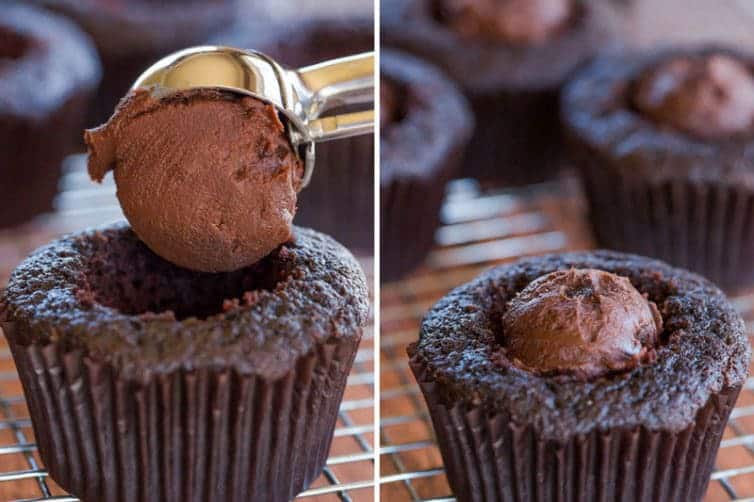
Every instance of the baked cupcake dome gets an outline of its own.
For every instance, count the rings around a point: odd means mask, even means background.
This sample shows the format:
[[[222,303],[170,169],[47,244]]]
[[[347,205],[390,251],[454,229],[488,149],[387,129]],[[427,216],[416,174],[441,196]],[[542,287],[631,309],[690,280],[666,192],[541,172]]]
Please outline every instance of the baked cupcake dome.
[[[754,74],[754,58],[723,48],[664,50],[651,55],[627,54],[604,57],[583,70],[565,90],[562,103],[562,111],[575,161],[580,169],[589,205],[591,223],[600,246],[661,258],[675,265],[688,268],[704,275],[726,289],[736,289],[754,283],[754,269],[748,265],[754,257],[754,162],[751,133],[719,138],[704,138],[693,135],[650,117],[636,107],[635,96],[639,80],[660,64],[679,58],[704,58],[711,55],[722,55],[742,62]]]
[[[438,12],[439,0],[385,0],[382,5],[382,44],[409,52],[442,68],[462,89],[470,101],[476,120],[476,129],[466,153],[461,174],[497,184],[516,185],[541,181],[555,176],[563,164],[564,154],[558,108],[558,98],[561,87],[577,68],[612,41],[612,35],[607,32],[603,18],[595,8],[605,7],[594,1],[585,7],[579,2],[566,26],[547,41],[535,44],[519,44],[498,42],[461,35],[442,20]]]
[[[373,254],[374,226],[374,140],[372,134],[316,144],[316,168],[309,185],[299,193],[297,219],[299,224],[327,233],[353,250]],[[350,16],[343,18],[322,18],[261,24],[242,23],[213,38],[212,43],[254,49],[269,55],[285,65],[295,68],[318,63],[328,60],[374,50],[373,18]]]
[[[654,260],[612,252],[600,251],[533,258],[490,270],[473,281],[454,290],[429,311],[422,324],[419,342],[410,347],[411,365],[427,401],[451,485],[459,500],[527,501],[532,500],[633,500],[692,501],[702,499],[725,423],[746,377],[750,352],[743,322],[720,290],[701,277]],[[502,328],[508,302],[538,278],[557,270],[595,269],[622,276],[659,308],[663,325],[654,359],[629,369],[592,378],[564,375],[539,375],[521,368],[505,354],[506,335]]]
[[[381,193],[381,273],[384,280],[395,280],[409,272],[423,261],[433,245],[435,232],[439,224],[439,214],[444,197],[446,183],[458,172],[462,154],[470,135],[473,123],[467,104],[455,86],[437,69],[411,56],[384,49],[381,54],[381,71],[382,87],[387,94],[382,96],[380,189]]]
[[[85,125],[91,127],[105,122],[118,102],[126,93],[138,76],[160,58],[174,51],[205,42],[209,36],[221,29],[235,18],[238,0],[127,0],[115,2],[107,0],[31,0],[36,3],[70,17],[92,36],[103,62],[103,79]]]
[[[365,276],[350,254],[328,237],[297,227],[294,239],[252,267],[227,274],[201,274],[176,267],[152,254],[127,226],[120,224],[70,235],[37,251],[14,271],[3,299],[4,328],[24,387],[42,460],[57,483],[83,500],[290,500],[319,475],[325,463],[346,381],[367,316],[368,303]]]
[[[39,9],[13,2],[3,5],[0,21],[0,227],[13,226],[51,209],[60,174],[60,166],[63,159],[72,149],[74,136],[79,136],[83,123],[86,104],[100,79],[100,66],[96,51],[87,36],[82,33],[69,21]]]

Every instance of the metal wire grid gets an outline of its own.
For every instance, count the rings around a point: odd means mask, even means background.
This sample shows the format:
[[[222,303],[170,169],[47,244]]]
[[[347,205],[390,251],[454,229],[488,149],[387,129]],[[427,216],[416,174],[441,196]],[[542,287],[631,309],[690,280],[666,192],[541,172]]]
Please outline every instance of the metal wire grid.
[[[435,302],[452,288],[469,280],[491,265],[512,260],[521,256],[568,250],[587,249],[593,246],[584,223],[583,209],[577,183],[570,178],[561,184],[549,184],[516,191],[498,192],[481,191],[473,182],[462,180],[451,184],[442,216],[443,224],[437,234],[437,246],[422,269],[400,283],[383,285],[381,296],[381,410],[380,439],[382,499],[396,501],[448,502],[455,500],[448,485],[424,401],[407,364],[406,346],[416,340],[421,317]],[[725,433],[704,502],[754,501],[754,376],[742,391]],[[733,298],[734,303],[747,321],[750,334],[754,334],[754,292]]]
[[[340,409],[329,460],[323,474],[300,498],[312,502],[340,501],[373,502],[374,468],[374,438],[373,411],[374,407],[373,330],[371,325],[365,332],[351,373]],[[66,494],[48,476],[37,453],[30,420],[11,355],[4,338],[0,336],[0,500],[26,502],[51,500],[61,502],[79,500]],[[114,188],[111,178],[98,188],[89,181],[83,166],[83,157],[68,158],[64,168],[61,193],[56,202],[56,212],[33,223],[20,230],[0,234],[0,285],[19,260],[35,247],[61,233],[120,219],[122,215],[114,194]],[[361,261],[372,283],[372,260],[364,257]]]

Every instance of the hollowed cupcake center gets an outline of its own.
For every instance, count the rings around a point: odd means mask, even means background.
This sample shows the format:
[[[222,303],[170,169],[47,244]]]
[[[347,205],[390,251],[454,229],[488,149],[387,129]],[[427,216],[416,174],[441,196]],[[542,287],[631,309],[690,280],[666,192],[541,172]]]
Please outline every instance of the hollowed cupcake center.
[[[160,314],[180,320],[190,318],[203,319],[254,303],[261,292],[273,290],[293,272],[293,255],[287,248],[281,247],[262,260],[251,266],[234,272],[213,274],[196,272],[175,266],[154,254],[139,242],[109,242],[105,249],[98,250],[89,261],[86,273],[87,284],[76,293],[83,302],[97,303],[115,309],[125,315]]]
[[[3,63],[17,60],[23,57],[32,45],[32,41],[28,38],[16,32],[0,27],[0,70],[2,67]]]

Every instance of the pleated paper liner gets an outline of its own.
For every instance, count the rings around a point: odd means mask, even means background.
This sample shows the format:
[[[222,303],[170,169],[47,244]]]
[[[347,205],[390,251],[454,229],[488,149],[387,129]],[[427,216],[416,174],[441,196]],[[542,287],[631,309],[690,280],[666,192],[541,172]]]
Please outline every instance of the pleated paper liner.
[[[440,226],[440,213],[445,195],[445,188],[448,182],[458,172],[463,150],[459,147],[443,160],[443,165],[433,166],[423,176],[396,176],[381,185],[381,278],[384,282],[397,280],[418,266],[427,256],[434,246],[436,229]]]
[[[374,238],[374,138],[370,135],[320,143],[316,145],[316,168],[309,186],[300,192],[296,217],[297,224],[315,229],[332,236],[348,248],[372,253]]]
[[[479,179],[483,184],[491,186],[518,186],[545,181],[556,177],[564,163],[565,153],[559,116],[558,90],[503,92],[485,94],[470,94],[468,97],[476,118],[476,127],[466,154],[461,175]]]
[[[677,179],[661,183],[655,183],[622,173],[599,161],[582,159],[583,178],[590,210],[590,218],[599,246],[659,258],[672,264],[700,273],[727,290],[739,290],[754,283],[754,268],[747,265],[754,260],[754,190],[728,184]]]
[[[27,400],[41,457],[54,481],[85,502],[136,501],[258,501],[281,502],[291,500],[321,474],[326,461],[348,375],[359,341],[347,338],[319,346],[299,360],[292,372],[274,382],[224,369],[178,370],[139,383],[121,379],[112,367],[76,351],[67,352],[58,344],[24,346],[14,343],[13,326],[4,325]]]
[[[724,429],[741,387],[727,388],[715,395],[698,411],[694,422],[681,431],[650,430],[641,426],[633,429],[618,428],[574,436],[564,444],[543,439],[533,427],[513,423],[504,411],[446,402],[440,384],[427,378],[426,368],[414,358],[411,366],[427,403],[449,481],[455,495],[460,502],[590,502],[594,501],[615,502],[689,502],[701,500],[705,492]]]
[[[439,214],[443,198],[445,177],[439,177],[435,179],[397,179],[390,182],[388,186],[382,187],[381,204],[382,217],[381,222],[381,274],[383,280],[390,281],[398,279],[421,263],[433,246],[435,229],[439,226]]]
[[[60,165],[65,156],[72,151],[74,131],[82,131],[83,116],[78,112],[87,102],[90,92],[83,90],[81,95],[74,96],[52,114],[35,121],[23,117],[17,118],[0,117],[0,135],[4,156],[0,181],[0,229],[13,227],[51,210],[62,174]]]

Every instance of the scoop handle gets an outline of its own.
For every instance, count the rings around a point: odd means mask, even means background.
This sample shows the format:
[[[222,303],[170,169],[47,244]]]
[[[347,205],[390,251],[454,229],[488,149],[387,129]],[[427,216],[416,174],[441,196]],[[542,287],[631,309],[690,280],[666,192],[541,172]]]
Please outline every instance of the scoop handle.
[[[301,112],[309,126],[311,138],[318,142],[372,133],[374,129],[374,52],[370,52],[337,59],[301,68],[295,71],[295,80],[302,108]],[[342,108],[359,110],[332,114],[322,117],[329,111]]]

